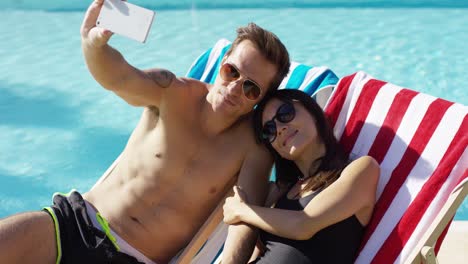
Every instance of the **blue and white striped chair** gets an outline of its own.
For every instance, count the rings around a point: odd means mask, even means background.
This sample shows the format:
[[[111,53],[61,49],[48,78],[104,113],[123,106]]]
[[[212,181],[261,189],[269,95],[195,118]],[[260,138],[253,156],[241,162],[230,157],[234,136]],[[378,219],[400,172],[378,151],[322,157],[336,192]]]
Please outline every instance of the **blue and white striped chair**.
[[[197,263],[201,264],[214,263],[220,263],[221,259],[221,255],[227,234],[227,226],[222,221],[222,203],[221,202],[210,217],[205,223],[191,242],[181,254],[177,261],[179,263]],[[338,81],[338,77],[329,68],[321,66],[317,67],[309,66],[292,61],[289,73],[280,84],[279,89],[287,88],[303,90],[310,95],[323,107],[328,99],[334,87]],[[220,64],[225,54],[231,45],[230,41],[226,39],[221,39],[211,48],[197,58],[188,71],[186,76],[200,80],[209,83],[213,83],[219,71]],[[231,190],[233,186],[228,186],[227,190]],[[225,194],[228,196],[229,192]]]

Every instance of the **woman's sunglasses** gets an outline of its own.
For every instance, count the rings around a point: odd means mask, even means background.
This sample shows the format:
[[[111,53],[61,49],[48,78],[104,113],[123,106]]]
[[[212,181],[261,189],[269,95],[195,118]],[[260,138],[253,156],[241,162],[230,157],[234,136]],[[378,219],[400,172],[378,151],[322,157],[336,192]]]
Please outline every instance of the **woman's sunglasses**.
[[[268,121],[263,125],[262,132],[262,139],[271,143],[273,143],[276,138],[277,134],[277,127],[275,121],[275,119],[280,122],[283,123],[288,123],[292,121],[295,117],[295,109],[292,103],[290,102],[285,102],[277,109],[276,113],[272,119]]]
[[[223,80],[230,82],[238,80],[241,76],[240,72],[239,71],[235,66],[231,64],[226,62],[221,66],[220,71],[220,75]],[[251,100],[255,100],[258,99],[261,93],[261,89],[260,86],[253,81],[249,79],[245,79],[242,85],[243,92],[246,97]]]

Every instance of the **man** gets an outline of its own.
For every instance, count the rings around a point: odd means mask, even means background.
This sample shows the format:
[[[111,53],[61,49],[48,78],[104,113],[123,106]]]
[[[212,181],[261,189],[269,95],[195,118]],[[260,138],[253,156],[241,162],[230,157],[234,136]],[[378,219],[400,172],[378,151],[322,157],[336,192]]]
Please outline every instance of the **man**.
[[[129,65],[120,53],[107,44],[112,33],[94,26],[104,0],[95,0],[88,9],[81,28],[82,48],[87,65],[94,78],[105,88],[117,94],[131,105],[144,107],[143,113],[126,146],[117,165],[101,183],[83,196],[76,192],[54,196],[54,206],[43,211],[22,214],[8,218],[0,222],[0,263],[72,263],[136,263],[135,259],[145,263],[167,263],[184,248],[223,197],[223,192],[237,176],[237,184],[243,188],[250,202],[256,204],[263,202],[268,174],[272,161],[265,149],[255,141],[248,114],[270,89],[275,89],[289,69],[289,56],[283,44],[271,33],[253,24],[238,30],[238,37],[223,60],[220,73],[213,85],[187,78],[176,78],[173,73],[163,69],[140,70]],[[247,226],[230,226],[223,263],[245,263],[251,252],[238,247],[240,241],[246,241],[245,248],[253,248],[254,232]]]

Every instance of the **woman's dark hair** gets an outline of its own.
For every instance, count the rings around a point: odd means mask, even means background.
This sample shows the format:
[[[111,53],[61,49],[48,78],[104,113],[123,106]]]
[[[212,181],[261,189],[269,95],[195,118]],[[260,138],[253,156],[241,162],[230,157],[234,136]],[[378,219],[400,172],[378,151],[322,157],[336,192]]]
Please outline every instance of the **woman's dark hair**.
[[[266,96],[256,107],[253,115],[254,129],[257,140],[264,143],[268,149],[274,156],[276,173],[276,183],[289,184],[297,182],[299,177],[304,177],[315,176],[314,180],[309,181],[304,191],[309,190],[315,190],[326,187],[336,180],[340,176],[341,172],[348,163],[348,158],[333,134],[333,130],[328,120],[320,106],[309,95],[302,91],[294,89],[283,89],[274,91]],[[294,162],[280,156],[268,141],[265,141],[262,137],[262,116],[266,105],[273,97],[284,102],[299,101],[304,107],[315,119],[318,134],[325,147],[325,155],[314,161],[314,165],[317,169],[308,175],[302,175],[302,173]]]

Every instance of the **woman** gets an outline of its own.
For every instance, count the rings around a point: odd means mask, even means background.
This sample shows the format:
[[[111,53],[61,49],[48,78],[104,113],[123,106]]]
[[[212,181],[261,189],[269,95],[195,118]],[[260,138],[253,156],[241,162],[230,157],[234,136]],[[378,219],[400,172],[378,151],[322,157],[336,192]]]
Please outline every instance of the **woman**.
[[[243,222],[257,227],[261,230],[259,239],[264,246],[260,254],[252,263],[352,263],[357,252],[365,225],[369,222],[374,207],[376,190],[379,174],[379,166],[373,158],[366,156],[350,161],[341,149],[323,112],[314,100],[302,91],[291,89],[285,89],[272,92],[254,111],[254,127],[256,135],[266,146],[275,157],[276,184],[272,184],[265,207],[250,205],[247,198],[239,187],[234,187],[234,196],[227,199],[224,206],[224,220],[228,225]]]

